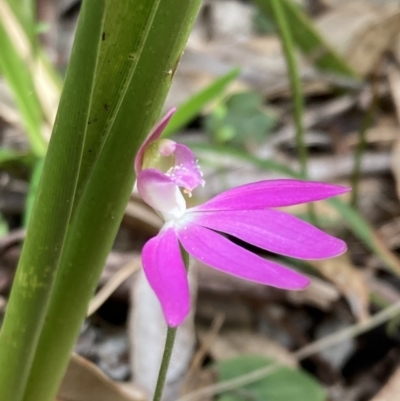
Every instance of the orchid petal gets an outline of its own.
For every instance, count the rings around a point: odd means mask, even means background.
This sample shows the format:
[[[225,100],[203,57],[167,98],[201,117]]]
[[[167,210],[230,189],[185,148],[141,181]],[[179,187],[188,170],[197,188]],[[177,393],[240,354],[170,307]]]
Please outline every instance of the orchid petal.
[[[182,323],[182,322],[188,314],[190,309],[190,300],[189,289],[186,270],[182,258],[178,241],[173,229],[169,228],[162,231],[155,237],[148,241],[143,248],[142,257],[144,272],[152,288],[160,301],[166,320],[169,326],[175,327]]]
[[[221,235],[213,231],[192,223],[175,229],[179,240],[187,252],[200,261],[216,269],[247,280],[283,289],[296,290],[302,289],[309,284],[309,279],[300,274],[281,265],[262,258],[233,243]]]
[[[197,163],[197,161],[193,153],[187,146],[180,144],[175,144],[175,165],[166,174],[179,186],[184,188],[190,192],[198,186],[200,185],[204,185],[204,181],[202,178],[202,174]]]
[[[137,176],[137,186],[139,194],[146,203],[154,209],[162,213],[165,219],[178,218],[183,215],[186,209],[186,202],[177,185],[167,176],[163,173],[155,169],[145,169]]]
[[[144,154],[148,146],[153,142],[159,139],[170,120],[176,111],[176,108],[173,108],[167,112],[151,131],[142,144],[139,149],[135,159],[134,166],[135,171],[137,176],[142,170],[142,166]]]
[[[271,180],[257,182],[240,186],[226,191],[216,196],[207,202],[193,209],[203,211],[261,209],[272,207],[280,207],[310,202],[325,199],[350,191],[352,189],[341,186],[326,183],[287,179]]]
[[[291,215],[280,211],[268,209],[266,210],[241,210],[210,212],[189,212],[185,214],[196,224],[231,235],[258,247],[278,254],[301,259],[311,260],[328,258],[340,255],[346,251],[346,243]]]

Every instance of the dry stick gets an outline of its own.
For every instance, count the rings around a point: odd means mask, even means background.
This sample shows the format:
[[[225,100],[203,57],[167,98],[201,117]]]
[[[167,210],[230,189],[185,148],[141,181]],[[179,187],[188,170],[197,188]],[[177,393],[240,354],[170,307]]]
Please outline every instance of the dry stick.
[[[207,353],[211,347],[212,344],[215,340],[223,324],[226,316],[222,313],[218,313],[213,320],[210,328],[204,339],[200,339],[200,345],[199,349],[195,355],[192,362],[186,377],[185,381],[185,385],[188,390],[188,384],[190,385],[191,381],[194,377],[196,372],[201,369],[201,365],[204,360]]]
[[[301,348],[292,355],[300,361],[317,353],[322,350],[337,344],[348,338],[355,337],[367,331],[380,325],[394,317],[400,313],[400,301],[399,301],[376,314],[366,321],[352,325],[344,329],[332,334]],[[227,391],[233,390],[257,381],[262,379],[276,371],[280,367],[279,363],[252,371],[251,372],[233,379],[221,382],[215,385],[209,386],[185,395],[177,401],[195,401]]]
[[[204,339],[200,341],[200,347],[197,353],[194,358],[189,371],[189,374],[194,372],[195,370],[199,368],[211,345],[214,341],[220,330],[223,324],[226,316],[222,313],[218,313],[213,320],[212,324],[209,331]]]
[[[139,257],[124,266],[108,280],[106,284],[100,289],[90,302],[88,309],[87,316],[90,316],[98,310],[116,289],[126,280],[137,271],[141,268],[141,261]]]

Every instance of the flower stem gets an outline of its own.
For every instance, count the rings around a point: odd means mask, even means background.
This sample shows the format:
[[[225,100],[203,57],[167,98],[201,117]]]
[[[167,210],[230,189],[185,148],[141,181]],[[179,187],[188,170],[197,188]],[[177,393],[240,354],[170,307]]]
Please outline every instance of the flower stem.
[[[366,148],[367,144],[367,138],[366,138],[368,129],[372,126],[374,118],[378,108],[379,104],[379,65],[372,77],[372,97],[371,102],[367,110],[362,122],[361,128],[359,134],[359,142],[355,151],[353,175],[352,176],[352,192],[350,204],[356,208],[357,206],[359,194],[359,184],[361,172],[361,168],[362,158]]]
[[[300,164],[300,173],[303,178],[307,178],[307,163],[308,153],[304,141],[304,128],[303,123],[304,105],[304,101],[298,67],[295,57],[295,49],[291,32],[280,0],[270,0],[270,4],[276,25],[277,25],[285,57],[293,99],[293,116],[296,129],[296,142]],[[316,218],[314,209],[312,203],[308,204],[308,208],[310,219],[316,225]]]
[[[169,327],[168,328],[163,354],[160,367],[156,385],[153,401],[160,401],[161,399],[166,378],[175,340],[177,329],[177,327]],[[189,272],[190,260],[190,256],[182,246],[180,247],[181,253],[187,272]]]
[[[177,329],[176,327],[168,327],[164,350],[160,368],[153,400],[154,401],[160,401],[161,399],[164,386],[169,365],[171,358],[172,353],[176,335]]]
[[[307,149],[304,143],[304,129],[302,120],[304,112],[304,102],[299,74],[295,57],[295,50],[291,33],[280,0],[271,0],[270,2],[276,24],[278,28],[281,41],[285,57],[290,83],[293,99],[293,114],[296,130],[296,142],[298,150],[301,168],[301,173],[303,177],[307,177]]]

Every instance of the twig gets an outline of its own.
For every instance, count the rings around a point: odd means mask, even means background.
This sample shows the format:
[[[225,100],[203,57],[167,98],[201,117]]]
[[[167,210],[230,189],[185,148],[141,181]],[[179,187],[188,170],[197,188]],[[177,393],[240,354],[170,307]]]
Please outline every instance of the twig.
[[[88,309],[87,316],[90,316],[100,308],[103,304],[109,297],[123,282],[140,269],[141,265],[140,257],[122,267],[119,271],[112,276],[106,283],[97,293],[93,298],[90,303]]]
[[[185,381],[188,388],[195,374],[201,367],[203,361],[212,344],[215,340],[223,324],[225,317],[223,313],[218,313],[213,320],[211,326],[204,339],[200,339],[200,345],[199,349],[195,355],[192,362],[190,367]]]

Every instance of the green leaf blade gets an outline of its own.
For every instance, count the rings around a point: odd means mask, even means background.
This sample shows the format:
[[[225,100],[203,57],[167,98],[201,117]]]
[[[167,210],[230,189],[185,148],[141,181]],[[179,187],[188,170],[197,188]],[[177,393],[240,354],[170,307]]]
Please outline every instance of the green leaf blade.
[[[279,0],[285,13],[285,17],[292,33],[293,39],[300,49],[319,69],[342,76],[358,79],[358,75],[342,56],[337,53],[324,39],[315,27],[310,19],[301,9],[297,4],[290,0]],[[271,8],[270,0],[254,0],[261,10],[271,16],[274,15]]]
[[[48,304],[71,216],[82,152],[92,89],[93,85],[103,18],[103,0],[86,0],[80,17],[76,34],[81,40],[74,46],[57,117],[43,169],[42,177],[19,263],[0,336],[0,394],[6,401],[21,401],[26,384]],[[90,4],[96,8],[90,13]]]
[[[200,0],[166,0],[149,2],[148,0],[129,0],[144,8],[158,5],[153,19],[147,12],[147,20],[144,29],[148,30],[138,62],[128,87],[119,106],[108,135],[90,172],[75,207],[54,288],[46,321],[38,345],[28,385],[25,391],[24,401],[52,401],[69,360],[70,353],[80,329],[88,303],[95,289],[106,258],[112,245],[132,189],[134,180],[133,159],[143,139],[157,119],[170,86],[172,77],[169,72],[180,58],[191,27],[200,5]],[[115,26],[118,30],[122,22],[134,29],[134,15]],[[109,8],[109,12],[116,12],[119,3],[112,2],[114,6]],[[133,40],[129,34],[123,40]],[[82,249],[82,240],[86,243]]]
[[[320,384],[306,372],[277,365],[271,360],[258,356],[246,355],[218,363],[216,367],[221,381],[231,380],[255,370],[270,366],[276,366],[270,374],[259,380],[245,386],[239,388],[221,396],[218,401],[246,401],[250,399],[260,401],[286,401],[290,400],[303,401],[326,401],[326,393]]]
[[[192,120],[203,108],[206,105],[220,96],[230,83],[238,77],[240,73],[240,69],[237,68],[233,69],[225,75],[217,79],[201,91],[196,94],[179,106],[175,114],[171,119],[163,133],[163,137],[168,137],[182,128]]]

